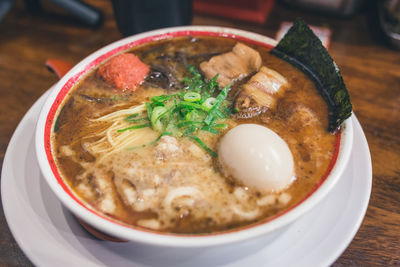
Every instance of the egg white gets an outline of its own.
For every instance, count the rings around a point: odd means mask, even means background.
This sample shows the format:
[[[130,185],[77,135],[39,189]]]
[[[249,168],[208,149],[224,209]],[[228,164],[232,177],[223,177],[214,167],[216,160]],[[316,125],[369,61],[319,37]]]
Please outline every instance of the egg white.
[[[242,124],[233,128],[225,134],[220,143],[218,155],[223,171],[246,186],[254,188],[261,191],[267,191],[276,192],[285,188],[293,181],[294,173],[294,162],[292,154],[286,142],[277,134],[269,128],[255,124]]]

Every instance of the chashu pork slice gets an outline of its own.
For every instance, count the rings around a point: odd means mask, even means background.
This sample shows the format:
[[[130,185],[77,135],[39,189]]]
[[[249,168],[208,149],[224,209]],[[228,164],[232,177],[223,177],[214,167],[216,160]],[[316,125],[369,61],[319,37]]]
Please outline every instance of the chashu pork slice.
[[[245,118],[253,117],[269,109],[275,109],[278,99],[283,96],[284,93],[289,84],[285,77],[279,73],[267,67],[263,66],[258,73],[251,77],[249,81],[244,85],[236,100],[235,106],[239,111],[239,116]]]
[[[246,77],[252,73],[258,71],[261,66],[262,62],[260,54],[255,50],[241,43],[237,43],[230,52],[225,53],[212,57],[209,61],[205,61],[200,64],[200,69],[204,74],[207,79],[211,79],[217,74],[219,74],[217,81],[220,86],[223,87],[227,86],[230,82],[231,85],[236,81],[240,80]]]

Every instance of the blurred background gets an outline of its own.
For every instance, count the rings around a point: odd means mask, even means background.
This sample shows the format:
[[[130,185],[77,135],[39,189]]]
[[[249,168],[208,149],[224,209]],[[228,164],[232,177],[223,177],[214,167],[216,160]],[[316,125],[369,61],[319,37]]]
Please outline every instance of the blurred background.
[[[31,99],[17,108],[26,109],[58,79],[44,69],[44,62],[49,58],[56,58],[68,61],[74,64],[101,47],[128,35],[155,28],[188,24],[199,25],[217,25],[244,29],[273,37],[281,36],[284,31],[296,17],[303,17],[307,23],[317,28],[317,33],[327,45],[336,62],[345,70],[354,66],[344,63],[354,60],[353,64],[360,64],[358,56],[382,48],[381,55],[370,55],[371,59],[386,59],[390,61],[394,59],[391,53],[397,53],[396,47],[399,43],[399,20],[400,0],[239,0],[166,0],[104,0],[100,1],[90,0],[83,1],[73,0],[0,0],[0,79],[5,87],[23,88],[28,84],[34,84],[38,89],[31,92]],[[19,79],[23,70],[29,70],[23,79]],[[8,93],[1,91],[3,97]],[[15,123],[9,127],[16,127]]]

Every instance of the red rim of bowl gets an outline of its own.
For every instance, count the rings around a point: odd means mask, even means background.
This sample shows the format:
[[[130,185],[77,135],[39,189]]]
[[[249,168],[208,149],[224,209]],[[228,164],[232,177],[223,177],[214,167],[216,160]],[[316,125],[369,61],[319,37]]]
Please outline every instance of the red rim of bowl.
[[[125,227],[129,229],[148,233],[166,236],[187,237],[197,237],[221,235],[246,230],[272,221],[291,211],[304,202],[319,189],[326,180],[335,165],[339,154],[339,150],[341,142],[341,129],[339,129],[336,140],[335,151],[328,168],[324,175],[309,193],[300,201],[295,205],[274,216],[249,225],[225,231],[212,233],[200,234],[182,234],[159,232],[125,224],[119,221],[98,212],[87,204],[83,203],[69,187],[64,181],[57,168],[52,152],[52,145],[51,138],[52,130],[56,115],[60,106],[63,102],[68,94],[81,78],[95,68],[105,60],[117,54],[130,49],[136,46],[146,44],[150,42],[168,39],[175,37],[188,36],[213,36],[233,39],[269,48],[273,48],[274,46],[266,43],[235,34],[223,32],[202,31],[190,30],[179,31],[171,32],[148,36],[119,46],[105,53],[93,60],[83,68],[83,70],[74,75],[65,82],[52,104],[46,118],[44,133],[44,139],[45,151],[52,173],[61,187],[73,200],[90,213],[119,226]]]

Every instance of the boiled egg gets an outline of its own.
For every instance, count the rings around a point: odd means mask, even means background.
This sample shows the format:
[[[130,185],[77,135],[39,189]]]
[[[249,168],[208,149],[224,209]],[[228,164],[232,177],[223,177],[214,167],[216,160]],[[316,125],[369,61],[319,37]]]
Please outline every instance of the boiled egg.
[[[287,144],[279,135],[269,128],[255,124],[241,124],[228,131],[222,138],[218,152],[218,158],[224,173],[234,178],[245,186],[254,188],[261,191],[270,191],[275,192],[283,189],[289,185],[294,179],[294,163],[292,154]]]

